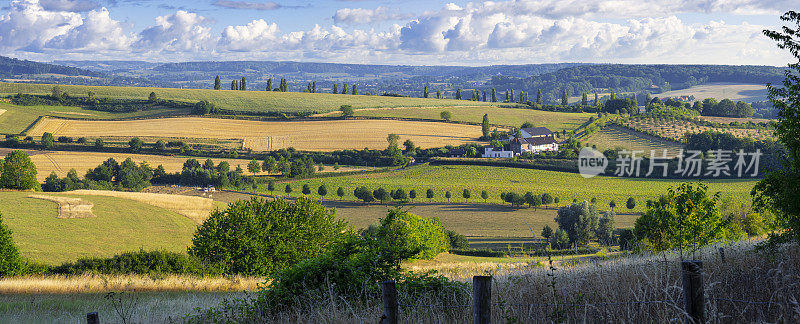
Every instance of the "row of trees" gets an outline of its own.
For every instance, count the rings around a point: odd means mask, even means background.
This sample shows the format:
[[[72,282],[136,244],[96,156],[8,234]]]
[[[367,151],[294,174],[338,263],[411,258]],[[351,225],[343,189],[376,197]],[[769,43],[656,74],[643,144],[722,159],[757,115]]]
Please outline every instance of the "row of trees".
[[[273,89],[273,81],[271,77],[267,81],[266,91],[275,91],[286,92],[288,91],[288,87],[286,79],[281,78],[279,87]],[[236,90],[247,91],[247,82],[245,77],[243,77],[239,80],[232,80],[230,86],[230,90]],[[218,74],[215,78],[214,83],[213,90],[222,90],[222,83],[220,78]],[[314,92],[316,92],[316,82],[314,82]],[[311,83],[309,83],[309,92],[311,92]]]

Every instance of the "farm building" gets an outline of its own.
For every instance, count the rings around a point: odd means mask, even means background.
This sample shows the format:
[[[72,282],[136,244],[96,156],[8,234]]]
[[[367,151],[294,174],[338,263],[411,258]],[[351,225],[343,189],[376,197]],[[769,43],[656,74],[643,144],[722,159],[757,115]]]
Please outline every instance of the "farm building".
[[[451,149],[448,153],[448,157],[467,157],[467,151],[464,149]]]
[[[497,148],[489,146],[485,147],[484,148],[484,152],[482,155],[483,158],[510,158],[514,156],[514,152],[512,151],[507,151],[502,148]]]
[[[533,127],[531,128],[524,128],[520,130],[521,139],[511,139],[510,142],[511,150],[518,154],[524,151],[534,153],[545,151],[557,151],[559,146],[552,131],[545,127]]]

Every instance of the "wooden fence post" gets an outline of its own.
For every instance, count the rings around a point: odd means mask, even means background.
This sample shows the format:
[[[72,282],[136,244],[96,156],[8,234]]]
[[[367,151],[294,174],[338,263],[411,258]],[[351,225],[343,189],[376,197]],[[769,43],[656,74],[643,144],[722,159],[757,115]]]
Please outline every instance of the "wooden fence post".
[[[473,314],[474,324],[491,324],[491,288],[492,276],[473,276]]]
[[[99,317],[97,312],[92,312],[87,314],[87,324],[99,324]]]
[[[381,324],[398,324],[398,304],[397,297],[396,284],[394,280],[383,281],[382,285],[383,316],[381,318]]]
[[[694,260],[686,260],[681,263],[682,268],[683,286],[683,290],[685,305],[685,310],[689,317],[686,322],[690,324],[701,324],[705,322],[705,300],[702,273],[702,261]]]

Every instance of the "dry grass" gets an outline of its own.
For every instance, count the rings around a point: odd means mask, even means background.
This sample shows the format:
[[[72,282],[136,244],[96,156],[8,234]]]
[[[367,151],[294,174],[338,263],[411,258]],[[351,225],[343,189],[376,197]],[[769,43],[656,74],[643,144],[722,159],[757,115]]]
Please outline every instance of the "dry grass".
[[[488,274],[494,277],[492,291],[492,322],[553,323],[661,323],[684,322],[687,318],[683,305],[682,279],[678,252],[652,255],[641,255],[592,261],[585,260],[544,267],[538,265],[500,268],[471,268],[472,273],[461,273],[456,279]],[[796,323],[800,318],[800,304],[797,299],[800,286],[800,250],[797,245],[786,246],[776,251],[754,251],[754,242],[739,242],[725,246],[726,261],[721,260],[716,246],[709,246],[693,255],[685,255],[703,262],[703,270],[707,319],[708,323],[753,322]],[[310,323],[348,323],[376,322],[382,313],[380,295],[358,301],[339,298],[321,286],[320,292],[301,305],[262,317],[237,319],[238,321]],[[445,293],[424,293],[414,296],[399,294],[401,322],[418,323],[466,323],[472,320],[471,285],[467,284]]]
[[[77,276],[70,276],[56,275],[0,278],[0,294],[60,294],[83,293],[96,293],[116,291],[154,292],[175,291],[212,291],[216,292],[233,291],[253,291],[257,289],[259,284],[265,283],[265,278],[259,277],[200,277],[185,275],[148,276],[144,275],[111,275],[88,274]]]
[[[94,206],[92,203],[79,198],[74,198],[43,195],[31,195],[27,197],[56,202],[58,205],[58,214],[57,218],[66,219],[96,217],[92,212],[92,207]]]
[[[214,208],[214,204],[212,199],[199,197],[153,193],[112,191],[98,190],[74,190],[66,193],[81,195],[104,196],[114,197],[127,199],[166,209],[175,212],[188,218],[198,224],[200,224],[207,219]]]
[[[410,139],[418,146],[424,148],[463,144],[473,142],[482,134],[480,126],[445,123],[386,120],[352,120],[275,122],[191,117],[193,118],[170,118],[146,120],[103,121],[72,120],[44,118],[28,132],[30,136],[39,137],[45,132],[53,133],[56,137],[63,136],[100,138],[105,137],[132,137],[143,136],[163,138],[193,138],[238,139],[244,140],[244,147],[256,150],[274,150],[291,147],[301,150],[316,151],[327,151],[364,148],[381,149],[387,147],[387,134],[396,134],[400,136],[400,142]]]
[[[737,100],[744,100],[748,102],[766,100],[767,91],[764,84],[753,84],[721,83],[708,83],[681,90],[670,91],[654,95],[652,96],[661,98],[681,96],[689,96],[694,95],[696,99],[701,101],[706,98],[715,98],[718,100],[726,99]]]

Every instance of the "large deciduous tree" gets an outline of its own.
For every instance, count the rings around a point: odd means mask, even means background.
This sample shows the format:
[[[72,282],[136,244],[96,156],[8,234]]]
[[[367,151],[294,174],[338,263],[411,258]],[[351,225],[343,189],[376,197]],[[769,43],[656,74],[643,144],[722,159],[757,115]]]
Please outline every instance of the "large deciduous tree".
[[[789,51],[794,59],[785,72],[785,78],[782,83],[783,87],[778,87],[768,84],[768,98],[778,113],[778,121],[775,132],[778,138],[785,147],[787,154],[782,169],[767,173],[766,177],[757,184],[752,192],[755,207],[760,210],[769,210],[775,212],[777,224],[784,230],[771,236],[771,242],[800,241],[800,186],[796,185],[800,182],[800,12],[790,11],[781,16],[781,20],[789,22],[791,26],[784,26],[781,31],[764,30],[764,34],[778,43],[778,47]]]

